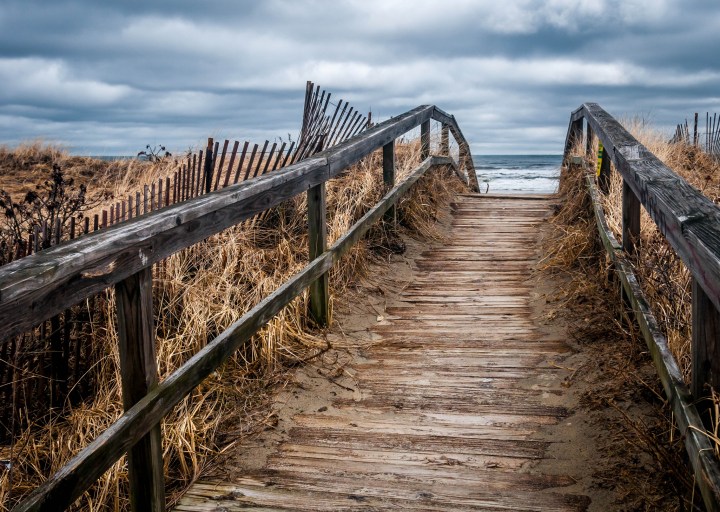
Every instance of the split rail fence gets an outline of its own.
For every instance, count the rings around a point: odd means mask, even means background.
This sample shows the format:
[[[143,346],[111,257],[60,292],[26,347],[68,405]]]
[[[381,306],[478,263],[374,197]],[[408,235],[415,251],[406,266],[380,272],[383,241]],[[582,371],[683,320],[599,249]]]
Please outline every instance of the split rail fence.
[[[135,510],[163,510],[165,506],[160,422],[171,409],[246,342],[279,311],[306,288],[310,289],[310,313],[320,323],[328,321],[328,271],[337,260],[372,227],[423,174],[437,165],[451,165],[461,179],[478,191],[470,149],[454,118],[434,106],[422,106],[372,127],[341,143],[274,172],[260,173],[244,182],[211,191],[162,208],[50,248],[0,267],[0,325],[4,325],[4,338],[20,334],[113,285],[116,296],[124,414],[15,508],[20,511],[66,509],[124,454],[128,453],[131,507]],[[277,205],[303,192],[307,192],[310,263],[207,345],[170,376],[158,383],[153,333],[152,264]],[[384,179],[389,192],[330,248],[326,246],[325,183],[359,160],[382,148]],[[395,139],[420,126],[422,164],[400,183],[395,183]],[[449,156],[430,156],[430,120],[442,123],[441,153],[448,155],[450,133],[459,147],[459,163]]]
[[[693,468],[696,481],[708,510],[720,510],[720,466],[703,419],[710,387],[720,390],[720,208],[676,174],[631,135],[609,114],[595,103],[586,103],[571,114],[563,159],[568,162],[573,147],[585,138],[587,158],[591,155],[594,136],[598,138],[603,147],[597,180],[589,176],[588,183],[601,239],[614,264],[624,290],[645,339],[669,401]],[[641,256],[639,242],[641,204],[648,213],[665,239],[692,274],[692,372],[690,389],[685,384],[678,366],[668,347],[668,343],[650,309],[636,277],[629,256]],[[608,191],[611,162],[622,177],[622,240],[618,242],[606,222],[599,195]]]

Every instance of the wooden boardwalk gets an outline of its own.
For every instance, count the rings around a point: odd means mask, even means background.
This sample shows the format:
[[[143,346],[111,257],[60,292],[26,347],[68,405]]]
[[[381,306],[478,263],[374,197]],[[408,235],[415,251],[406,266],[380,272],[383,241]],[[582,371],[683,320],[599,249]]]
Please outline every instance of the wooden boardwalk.
[[[570,511],[587,509],[589,498],[563,491],[574,480],[561,474],[542,473],[534,467],[545,458],[549,443],[538,438],[538,431],[561,420],[568,412],[557,398],[558,369],[551,362],[569,350],[561,340],[547,340],[532,320],[529,274],[536,260],[539,226],[550,215],[550,201],[545,197],[474,196],[459,196],[454,209],[451,239],[446,245],[429,250],[417,261],[416,280],[403,291],[403,306],[388,310],[388,322],[373,329],[385,340],[369,349],[366,360],[354,365],[362,397],[358,400],[337,397],[329,411],[306,413],[294,417],[297,425],[277,452],[270,457],[266,468],[227,482],[197,482],[175,508],[182,511],[289,510],[495,510]]]

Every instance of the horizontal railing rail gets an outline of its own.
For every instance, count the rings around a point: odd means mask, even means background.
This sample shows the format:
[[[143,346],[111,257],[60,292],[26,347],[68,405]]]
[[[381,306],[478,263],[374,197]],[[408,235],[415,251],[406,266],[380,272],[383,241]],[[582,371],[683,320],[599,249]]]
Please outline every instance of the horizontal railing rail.
[[[584,132],[586,157],[592,150],[593,136],[597,137],[602,146],[597,181],[589,179],[589,188],[601,239],[614,264],[626,295],[646,341],[685,443],[700,491],[708,510],[720,510],[720,467],[698,410],[710,387],[720,390],[720,208],[665,165],[596,103],[586,103],[571,114],[565,147],[564,159],[567,164],[572,149],[582,141]],[[692,358],[690,390],[685,384],[678,366],[656,321],[635,276],[630,256],[640,256],[640,204],[644,207],[662,235],[692,274]],[[607,226],[597,190],[607,193],[611,162],[622,177],[622,237],[619,243]]]
[[[433,106],[422,106],[368,129],[350,140],[279,171],[185,201],[55,247],[0,267],[0,325],[4,325],[3,338],[24,332],[53,315],[113,285],[116,290],[124,414],[14,509],[17,510],[57,510],[69,506],[125,453],[129,455],[130,498],[132,510],[162,510],[164,506],[163,466],[159,424],[163,417],[198,384],[222,364],[290,301],[310,287],[310,313],[321,324],[328,322],[327,274],[331,266],[396,203],[422,175],[435,166],[448,165],[477,192],[477,184],[470,149],[454,118]],[[310,263],[224,331],[167,378],[158,384],[155,357],[152,305],[152,264],[301,193],[307,191],[310,249]],[[341,173],[345,168],[382,147],[383,151],[383,176],[389,192],[328,250],[326,246],[325,182]],[[396,186],[394,149],[395,139],[420,126],[422,164]],[[452,133],[459,147],[459,163],[448,156],[429,156],[431,118],[443,124],[441,152],[449,152],[448,133]]]

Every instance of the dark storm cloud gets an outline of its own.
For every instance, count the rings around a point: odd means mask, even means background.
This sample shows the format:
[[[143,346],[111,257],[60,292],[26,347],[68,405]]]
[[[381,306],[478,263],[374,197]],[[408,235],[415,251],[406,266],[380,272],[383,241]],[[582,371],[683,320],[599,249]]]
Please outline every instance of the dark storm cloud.
[[[614,114],[640,114],[669,129],[694,111],[719,110],[720,57],[717,53],[720,10],[711,0],[551,0],[345,1],[341,2],[275,0],[259,2],[136,1],[116,2],[65,1],[37,2],[6,0],[0,10],[0,141],[11,144],[34,137],[61,142],[80,152],[132,154],[147,143],[162,143],[181,150],[207,136],[260,139],[297,134],[305,81],[313,80],[381,120],[423,103],[433,103],[456,115],[475,152],[559,152],[565,133],[569,112],[584,101],[597,101]]]

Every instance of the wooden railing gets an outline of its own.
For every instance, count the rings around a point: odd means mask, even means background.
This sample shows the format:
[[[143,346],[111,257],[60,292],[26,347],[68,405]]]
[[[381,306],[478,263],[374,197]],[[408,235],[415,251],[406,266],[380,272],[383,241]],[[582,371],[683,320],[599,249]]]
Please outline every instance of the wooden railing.
[[[604,146],[598,179],[587,178],[601,240],[614,263],[625,293],[646,341],[685,443],[698,485],[708,510],[720,510],[720,466],[698,410],[698,404],[702,409],[709,387],[720,390],[720,208],[666,166],[596,103],[586,103],[572,113],[566,139],[564,160],[569,162],[571,149],[582,141],[584,120],[586,154],[590,153],[594,134]],[[678,366],[637,281],[629,256],[639,256],[640,205],[645,208],[661,233],[692,274],[692,361],[690,390],[685,384]],[[622,177],[622,241],[618,242],[606,223],[598,191],[607,192],[611,161]]]
[[[0,267],[0,322],[3,338],[18,334],[114,284],[116,293],[124,414],[18,506],[16,510],[58,510],[68,507],[126,452],[129,456],[130,499],[133,510],[162,510],[165,506],[160,424],[165,415],[297,295],[310,286],[310,311],[320,324],[328,322],[327,273],[334,263],[369,230],[425,172],[437,165],[451,165],[465,182],[478,189],[469,147],[454,118],[433,106],[422,106],[375,126],[339,145],[279,171],[185,201],[49,249]],[[157,379],[152,303],[152,264],[307,190],[311,256],[309,264],[228,328],[161,383]],[[326,248],[325,182],[379,148],[383,149],[383,177],[390,191],[330,248]],[[400,183],[395,185],[394,139],[420,126],[422,164]],[[450,132],[459,146],[460,163],[447,156],[430,156],[430,119],[442,122],[441,151],[448,153]]]

